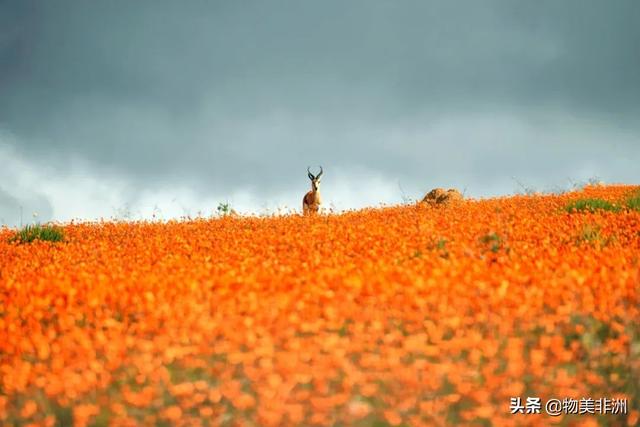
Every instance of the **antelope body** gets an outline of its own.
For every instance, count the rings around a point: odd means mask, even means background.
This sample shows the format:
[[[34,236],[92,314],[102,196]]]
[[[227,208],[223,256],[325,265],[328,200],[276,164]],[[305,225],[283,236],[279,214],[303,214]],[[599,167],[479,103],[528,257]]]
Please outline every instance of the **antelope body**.
[[[318,212],[321,203],[321,199],[319,191],[320,179],[323,173],[322,167],[320,167],[320,173],[316,176],[313,175],[308,168],[308,176],[311,181],[312,190],[306,193],[303,199],[303,214],[313,214]]]

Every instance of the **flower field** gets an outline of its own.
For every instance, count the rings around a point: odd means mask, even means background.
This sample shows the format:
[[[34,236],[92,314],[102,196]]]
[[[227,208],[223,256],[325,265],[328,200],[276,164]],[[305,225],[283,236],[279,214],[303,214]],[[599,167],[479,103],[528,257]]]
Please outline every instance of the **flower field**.
[[[416,205],[378,208],[333,215],[195,219],[176,222],[106,222],[63,225],[64,242],[10,242],[13,230],[0,230],[0,425],[82,426],[86,425],[251,426],[628,425],[640,424],[640,210],[567,211],[567,204],[581,198],[598,198],[616,204],[638,188],[627,186],[594,187],[561,195],[522,196],[461,202],[447,206]],[[627,401],[626,413],[545,414],[544,402],[553,399],[611,398]],[[543,403],[540,414],[512,413],[511,398],[539,397]]]

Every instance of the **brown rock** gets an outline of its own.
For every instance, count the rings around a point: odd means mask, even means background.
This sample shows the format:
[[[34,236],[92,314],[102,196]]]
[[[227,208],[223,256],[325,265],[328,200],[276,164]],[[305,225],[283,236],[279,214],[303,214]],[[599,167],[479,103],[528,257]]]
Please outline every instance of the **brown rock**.
[[[459,191],[455,189],[451,189],[445,190],[441,188],[435,188],[428,193],[422,200],[422,202],[439,205],[443,204],[447,204],[459,201],[463,199],[462,195]]]

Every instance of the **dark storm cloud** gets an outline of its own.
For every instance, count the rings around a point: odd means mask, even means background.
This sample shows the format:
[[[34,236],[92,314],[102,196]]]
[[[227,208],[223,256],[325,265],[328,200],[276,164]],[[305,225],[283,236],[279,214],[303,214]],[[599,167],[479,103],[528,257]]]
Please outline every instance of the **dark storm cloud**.
[[[20,152],[37,161],[57,163],[62,174],[73,158],[88,162],[96,174],[124,176],[138,189],[183,182],[202,192],[232,192],[241,187],[271,193],[288,190],[291,181],[303,179],[306,165],[321,163],[338,169],[366,168],[403,181],[475,182],[477,192],[487,191],[514,174],[543,182],[542,176],[563,179],[581,168],[615,178],[629,157],[638,156],[640,97],[640,3],[635,0],[605,2],[577,1],[498,2],[417,1],[161,2],[2,1],[0,9],[0,126],[15,136]],[[607,140],[584,140],[598,134]],[[623,178],[639,178],[628,170]]]

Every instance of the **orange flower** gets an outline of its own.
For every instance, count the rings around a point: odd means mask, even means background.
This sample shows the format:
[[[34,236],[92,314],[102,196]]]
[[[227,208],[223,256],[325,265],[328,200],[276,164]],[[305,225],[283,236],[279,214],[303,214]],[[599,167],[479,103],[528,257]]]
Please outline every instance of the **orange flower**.
[[[254,397],[247,393],[241,393],[237,398],[233,399],[232,403],[237,409],[244,410],[248,409],[254,406],[255,406],[256,401]]]
[[[52,425],[54,407],[72,411],[77,424],[90,424],[97,415],[111,425],[157,424],[161,419],[173,425],[217,425],[227,420],[248,425],[348,425],[382,417],[390,424],[445,425],[453,418],[472,424],[483,418],[498,426],[519,422],[508,414],[509,399],[533,390],[542,397],[600,396],[610,392],[628,390],[628,425],[638,424],[634,378],[640,377],[637,354],[640,319],[639,270],[640,212],[629,210],[567,213],[566,204],[580,198],[598,198],[619,203],[639,188],[612,185],[559,195],[518,196],[465,202],[448,206],[398,206],[313,217],[287,216],[207,219],[161,222],[107,222],[64,225],[65,243],[9,244],[12,231],[0,227],[0,419],[2,423]],[[541,416],[530,423],[544,425],[554,421]]]
[[[20,413],[20,416],[24,418],[29,418],[33,416],[36,412],[38,408],[37,403],[33,400],[28,400],[24,405]]]
[[[389,422],[390,425],[395,426],[400,425],[402,422],[402,418],[396,411],[390,410],[386,410],[385,412],[384,410],[384,415],[385,419]]]
[[[357,419],[366,417],[370,413],[372,408],[368,403],[360,401],[351,401],[348,406],[348,411],[350,415]]]
[[[167,407],[164,411],[163,416],[168,419],[174,421],[175,421],[179,420],[182,416],[182,411],[180,407],[176,405],[174,405]]]

